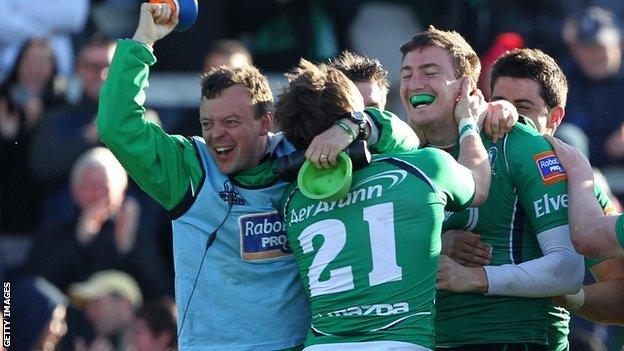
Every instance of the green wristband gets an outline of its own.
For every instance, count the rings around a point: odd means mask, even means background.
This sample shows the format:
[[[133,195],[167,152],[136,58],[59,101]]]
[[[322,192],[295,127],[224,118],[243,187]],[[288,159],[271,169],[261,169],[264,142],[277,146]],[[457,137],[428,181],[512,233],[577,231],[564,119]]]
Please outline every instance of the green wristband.
[[[352,138],[352,140],[356,140],[357,139],[357,135],[347,124],[340,120],[337,120],[335,124],[337,125],[347,132]]]

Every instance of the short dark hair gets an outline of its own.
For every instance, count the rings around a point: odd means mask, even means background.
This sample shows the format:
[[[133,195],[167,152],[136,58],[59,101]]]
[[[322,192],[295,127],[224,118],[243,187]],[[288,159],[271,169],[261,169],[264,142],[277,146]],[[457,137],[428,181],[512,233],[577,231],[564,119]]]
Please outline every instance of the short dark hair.
[[[289,81],[278,101],[276,111],[276,120],[287,138],[297,149],[303,149],[307,147],[315,136],[321,133],[330,127],[346,113],[351,112],[356,106],[353,93],[358,91],[353,82],[337,69],[325,64],[314,64],[302,59],[297,67],[287,74]]]
[[[165,333],[169,333],[171,337],[171,340],[168,346],[169,348],[173,348],[177,347],[177,317],[174,303],[166,299],[157,299],[145,303],[135,314],[135,318],[144,320],[150,330],[154,335],[159,336]]]
[[[340,56],[335,59],[330,61],[329,65],[339,70],[354,82],[371,83],[376,84],[387,91],[390,86],[388,79],[388,73],[382,66],[379,60],[370,58],[366,56],[359,55],[349,51],[343,51]]]
[[[432,46],[438,47],[447,51],[454,61],[456,72],[456,78],[460,78],[464,74],[477,82],[481,71],[481,64],[478,56],[474,50],[462,36],[455,31],[446,31],[437,29],[430,25],[428,29],[417,34],[404,44],[400,48],[404,58],[410,52],[414,50]]]
[[[538,49],[533,49],[523,48],[506,52],[496,60],[492,67],[492,71],[490,81],[490,89],[492,90],[497,79],[501,77],[522,78],[532,79],[540,85],[540,95],[543,99],[549,108],[559,105],[565,107],[567,98],[568,88],[568,82],[563,72],[560,67],[553,58],[542,51]]]
[[[252,66],[237,67],[227,66],[211,68],[202,75],[201,87],[202,85],[202,96],[208,99],[213,99],[219,96],[223,90],[235,85],[240,85],[246,88],[249,93],[255,109],[256,118],[261,118],[265,113],[274,111],[273,96],[267,79],[259,71],[256,67]]]

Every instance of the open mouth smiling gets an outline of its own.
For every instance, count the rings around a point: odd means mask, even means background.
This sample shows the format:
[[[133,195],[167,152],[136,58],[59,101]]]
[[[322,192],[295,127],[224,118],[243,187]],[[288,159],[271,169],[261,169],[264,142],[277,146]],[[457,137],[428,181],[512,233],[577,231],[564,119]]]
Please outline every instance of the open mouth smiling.
[[[422,108],[426,107],[430,105],[435,101],[436,97],[430,94],[426,94],[425,93],[421,94],[415,94],[411,96],[410,95],[409,101],[411,106],[416,109]]]
[[[230,152],[234,150],[235,147],[233,146],[222,146],[220,147],[215,147],[213,148],[217,155],[221,156],[225,156],[229,154]]]

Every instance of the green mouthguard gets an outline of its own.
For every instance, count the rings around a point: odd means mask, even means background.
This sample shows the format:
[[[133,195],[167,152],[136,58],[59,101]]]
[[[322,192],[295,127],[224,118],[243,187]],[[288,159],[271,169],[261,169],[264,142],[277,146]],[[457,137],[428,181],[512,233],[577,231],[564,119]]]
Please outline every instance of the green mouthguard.
[[[414,107],[418,106],[419,104],[426,103],[432,103],[435,99],[436,98],[432,95],[428,94],[419,94],[415,95],[410,96],[410,104]]]

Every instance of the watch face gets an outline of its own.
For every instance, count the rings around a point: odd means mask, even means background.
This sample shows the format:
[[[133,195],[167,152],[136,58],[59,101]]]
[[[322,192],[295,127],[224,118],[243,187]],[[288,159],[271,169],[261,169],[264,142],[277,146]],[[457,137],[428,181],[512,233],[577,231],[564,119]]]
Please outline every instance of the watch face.
[[[364,114],[360,111],[355,111],[357,112],[351,112],[351,118],[354,122],[359,123],[360,123],[364,122],[365,118]]]

